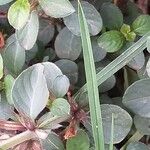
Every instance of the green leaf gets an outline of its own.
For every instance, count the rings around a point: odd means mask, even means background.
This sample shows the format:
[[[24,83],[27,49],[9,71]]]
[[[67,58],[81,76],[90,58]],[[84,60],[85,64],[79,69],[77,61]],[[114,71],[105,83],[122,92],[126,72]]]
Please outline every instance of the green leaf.
[[[43,109],[45,108],[48,101],[49,93],[48,91],[45,77],[43,73],[44,69],[44,66],[40,64],[36,64],[23,71],[17,78],[14,83],[12,91],[12,95],[14,103],[15,106],[18,111],[22,111],[29,116],[34,120]]]
[[[120,9],[115,5],[111,3],[107,2],[108,3],[104,3],[101,8],[100,13],[102,17],[103,21],[105,27],[111,30],[118,29],[120,29],[123,23],[123,15]]]
[[[96,150],[102,149],[103,150],[104,150],[104,144],[103,133],[102,122],[100,105],[98,88],[97,86],[96,73],[94,61],[92,50],[92,48],[89,31],[88,29],[88,25],[82,8],[80,1],[78,1],[78,15],[80,27],[82,43],[83,51],[83,55],[84,59],[85,69],[87,84],[87,88],[89,100],[90,111],[92,126],[93,133],[95,145]]]
[[[3,76],[3,59],[0,53],[0,80]]]
[[[150,35],[147,39],[147,50],[150,54]]]
[[[19,30],[20,29],[25,25],[28,19],[30,11],[30,5],[28,1],[29,0],[18,0],[14,3],[13,3],[9,9],[8,14],[8,18],[9,22],[14,28]]]
[[[96,10],[94,6],[89,3],[85,1],[81,1],[81,3],[83,10],[85,14],[85,18],[86,18],[90,34],[92,35],[96,35],[102,30],[102,26],[103,26],[101,17],[98,11]],[[67,17],[63,18],[64,20],[64,22],[68,29],[74,34],[78,36],[80,36],[80,28],[78,18],[78,5],[77,1],[73,1],[72,4],[74,7],[76,11],[72,14]]]
[[[125,110],[120,107],[116,105],[114,105],[102,104],[101,107],[102,112],[103,126],[105,141],[106,144],[110,144],[111,142],[111,133],[112,117],[112,113],[114,116],[114,129],[113,142],[114,144],[119,143],[126,137],[130,130],[132,125],[132,119],[130,115]]]
[[[144,79],[134,82],[131,86],[130,85],[127,89],[124,94],[122,103],[133,112],[136,114],[137,114],[143,117],[150,117],[150,113],[149,109],[150,105],[150,79],[148,78],[149,79]]]
[[[85,131],[81,130],[78,130],[77,134],[75,134],[77,135],[73,137],[68,139],[66,145],[66,150],[89,150],[90,143],[89,140],[88,136]]]
[[[56,53],[59,58],[63,58],[72,60],[76,60],[79,56],[81,52],[82,48],[81,43],[81,38],[76,36],[70,31],[69,31],[66,27],[61,30],[56,38],[55,43],[55,49]]]
[[[14,105],[12,97],[12,93],[11,93],[13,85],[15,80],[11,75],[6,75],[8,76],[5,76],[4,80],[5,88],[6,96],[8,103],[12,105],[13,103]]]
[[[75,11],[73,7],[69,1],[70,0],[38,0],[40,4],[40,5],[47,15],[48,15],[55,18],[62,18],[68,16],[74,12]]]
[[[20,45],[16,39],[14,35],[11,36],[11,38],[10,36],[6,42],[7,43],[4,51],[3,56],[4,64],[5,66],[12,75],[17,75],[21,72],[23,65],[24,67],[25,61],[25,51]]]
[[[64,77],[61,71],[55,64],[49,62],[45,62],[41,64],[44,66],[44,73],[47,83],[48,90],[53,93],[55,97],[63,97],[67,92],[69,88],[70,84],[68,79],[65,75]],[[59,85],[62,84],[61,86]]]
[[[145,118],[138,115],[137,114],[134,118],[134,124],[136,128],[141,134],[146,135],[150,135],[150,127],[149,129],[150,125],[150,118]]]
[[[137,19],[133,22],[132,27],[134,32],[141,36],[145,34],[150,31],[150,16],[148,15],[140,15],[140,16],[136,18]]]
[[[57,98],[59,99],[54,100],[50,109],[53,115],[59,116],[63,116],[71,114],[70,113],[70,104],[66,101],[68,100],[61,98]]]
[[[149,147],[143,143],[141,142],[134,142],[130,143],[127,147],[126,150],[149,150]]]
[[[78,67],[76,63],[70,60],[65,59],[61,59],[55,62],[55,64],[62,70],[63,74],[64,74],[69,78],[70,82],[70,83],[74,85],[78,80]]]
[[[42,44],[48,44],[52,39],[54,35],[55,31],[54,25],[50,24],[47,20],[41,18],[39,23],[40,23],[39,29],[38,40],[42,42],[44,43]]]
[[[95,63],[96,62],[98,62],[104,59],[107,53],[105,50],[98,46],[97,37],[93,37],[91,40],[92,44],[93,55]]]
[[[53,88],[53,92],[56,97],[57,95],[57,98],[62,97],[68,92],[70,84],[69,79],[64,75],[59,75],[61,76],[57,76],[54,81]]]
[[[29,50],[32,48],[33,48],[34,45],[37,39],[39,28],[39,24],[38,15],[36,11],[32,11],[26,25],[22,28],[21,29],[16,31],[17,40],[18,40],[20,44],[24,49]]]
[[[54,133],[50,133],[46,139],[44,140],[42,140],[42,145],[45,150],[65,150],[63,143],[59,137]]]
[[[4,5],[11,2],[12,1],[14,0],[0,0],[0,5]]]
[[[123,34],[121,32],[114,30],[106,32],[105,33],[101,35],[98,39],[98,45],[102,48],[106,50],[108,52],[112,53],[118,51],[123,45],[125,40]]]
[[[111,121],[112,119],[111,128],[111,137],[110,141],[109,150],[113,150],[114,149],[113,144],[114,130],[114,114],[112,112],[112,117]]]
[[[13,107],[10,106],[7,102],[3,100],[4,101],[0,101],[0,119],[3,120],[8,120],[8,119],[13,117],[14,115],[13,111]]]

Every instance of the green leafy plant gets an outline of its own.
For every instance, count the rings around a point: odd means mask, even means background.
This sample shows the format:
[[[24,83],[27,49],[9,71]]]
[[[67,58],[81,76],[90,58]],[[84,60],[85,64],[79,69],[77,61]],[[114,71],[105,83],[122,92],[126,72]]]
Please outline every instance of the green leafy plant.
[[[96,150],[149,150],[150,120],[149,102],[150,62],[149,56],[150,48],[150,15],[142,13],[137,4],[133,1],[93,0],[32,0],[0,0],[0,84],[0,149],[25,150],[31,149],[34,150]]]

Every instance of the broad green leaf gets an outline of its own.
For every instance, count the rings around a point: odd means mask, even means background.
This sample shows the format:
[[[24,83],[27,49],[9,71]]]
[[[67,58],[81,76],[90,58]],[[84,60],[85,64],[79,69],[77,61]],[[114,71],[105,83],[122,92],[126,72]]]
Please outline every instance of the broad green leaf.
[[[47,20],[43,19],[40,19],[39,24],[40,22],[39,29],[38,40],[44,43],[44,44],[48,44],[52,39],[54,35],[55,30],[54,25],[50,24]]]
[[[15,80],[11,75],[6,75],[8,76],[5,76],[4,80],[5,88],[6,96],[8,103],[12,105],[13,103],[14,105],[12,97],[12,93],[10,92],[12,92],[12,88]]]
[[[143,143],[141,142],[134,142],[130,143],[127,147],[126,150],[149,150],[149,147]]]
[[[125,40],[123,34],[121,32],[114,30],[110,31],[109,31],[102,34],[98,39],[98,45],[102,48],[106,50],[108,52],[112,53],[117,51],[120,50],[123,45]]]
[[[134,118],[134,124],[136,128],[141,134],[146,135],[150,135],[150,127],[149,129],[150,125],[150,118],[145,118],[138,115],[137,114]]]
[[[65,150],[63,143],[59,137],[54,133],[50,133],[46,139],[44,140],[42,140],[42,145],[44,149],[45,150]]]
[[[28,19],[30,11],[30,5],[28,1],[29,0],[18,0],[14,3],[13,3],[9,9],[8,14],[8,18],[9,22],[14,28],[19,30],[20,29],[25,25]]]
[[[71,114],[70,113],[70,104],[66,101],[68,100],[61,98],[56,99],[54,100],[50,109],[51,113],[56,116],[63,116]]]
[[[37,39],[39,28],[39,24],[38,15],[36,11],[32,11],[28,20],[25,26],[19,30],[16,31],[17,40],[18,40],[20,44],[24,49],[29,50],[32,48],[33,48],[34,45]]]
[[[4,5],[11,2],[12,1],[14,0],[0,0],[0,5]]]
[[[71,84],[75,84],[78,80],[78,67],[76,63],[72,61],[66,59],[62,59],[55,62],[55,64],[62,70],[63,74],[65,74],[69,79]]]
[[[114,29],[120,29],[123,23],[123,15],[120,9],[114,4],[107,2],[109,3],[104,3],[101,8],[100,13],[102,17],[103,21],[105,27],[111,30]]]
[[[82,48],[81,43],[81,38],[76,36],[70,31],[65,27],[65,28],[61,30],[56,38],[55,43],[55,49],[56,53],[59,58],[63,58],[72,60],[76,60],[79,56],[81,52]]]
[[[38,115],[45,107],[48,101],[49,94],[47,86],[45,77],[43,73],[44,71],[44,66],[41,64],[36,64],[23,71],[17,78],[13,86],[12,92],[12,96],[14,103],[15,106],[17,110],[22,111],[29,116],[34,120]]]
[[[3,59],[0,53],[0,80],[3,76]]]
[[[7,43],[4,51],[3,56],[4,64],[5,66],[12,75],[18,75],[18,73],[20,73],[25,63],[25,52],[24,48],[22,48],[16,39],[17,38],[12,38],[15,36],[11,36],[6,42]]]
[[[96,35],[101,31],[102,27],[103,23],[102,25],[102,20],[100,15],[98,11],[96,10],[94,6],[89,3],[85,1],[81,1],[81,3],[83,10],[85,14],[85,18],[86,18],[90,34],[92,35]],[[77,1],[73,1],[72,4],[74,7],[76,11],[72,14],[67,17],[64,18],[64,22],[68,29],[74,34],[78,36],[80,36],[80,28],[78,18],[78,8]]]
[[[73,137],[68,139],[66,145],[66,150],[89,150],[90,143],[89,140],[88,136],[86,132],[82,130],[78,130],[76,136]]]
[[[96,76],[96,72],[93,55],[92,50],[92,48],[88,26],[80,1],[78,1],[78,17],[80,26],[81,36],[82,41],[83,53],[85,69],[86,78],[87,84],[87,88],[89,101],[90,111],[92,126],[93,134],[95,145],[96,150],[102,149],[103,150],[104,148],[104,143],[103,130],[101,114],[100,102],[99,98],[99,94],[97,84]]]
[[[62,18],[68,16],[74,12],[75,11],[73,7],[69,1],[70,0],[38,0],[40,4],[40,5],[46,14],[52,17],[57,18]]]
[[[140,69],[144,66],[145,62],[145,57],[143,52],[142,52],[139,54],[130,61],[127,65],[131,68],[135,70],[139,70]]]
[[[145,79],[142,79],[133,83],[132,85],[128,87],[124,94],[122,103],[133,112],[136,114],[137,114],[143,117],[150,117],[150,113],[149,109],[150,105],[150,79],[149,78]]]
[[[137,17],[135,21],[133,22],[132,27],[134,32],[141,36],[142,36],[148,32],[150,31],[150,16],[148,15],[139,15],[141,16]]]
[[[128,112],[118,106],[114,105],[102,104],[101,107],[102,112],[103,126],[105,142],[107,144],[109,144],[111,140],[111,133],[112,117],[112,113],[114,116],[114,128],[113,143],[116,144],[114,143],[119,143],[126,137],[130,130],[132,125],[132,119],[130,115],[129,116]]]
[[[97,37],[93,37],[91,40],[92,44],[93,55],[95,63],[96,62],[98,62],[104,59],[106,55],[107,52],[105,50],[98,46],[97,39]]]
[[[56,97],[60,98],[58,97],[62,97],[68,92],[70,84],[69,79],[64,75],[59,75],[61,76],[57,76],[54,81],[53,86],[53,93]]]

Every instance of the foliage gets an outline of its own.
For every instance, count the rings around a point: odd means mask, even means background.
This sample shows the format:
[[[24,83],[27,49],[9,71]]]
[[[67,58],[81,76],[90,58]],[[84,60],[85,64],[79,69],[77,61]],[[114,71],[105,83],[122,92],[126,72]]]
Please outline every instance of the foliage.
[[[11,149],[15,150],[20,149],[26,150],[27,149],[39,150],[43,149],[48,150],[107,150],[119,149],[124,150],[149,150],[148,140],[150,133],[150,102],[150,61],[149,57],[150,47],[150,15],[142,13],[135,3],[130,1],[123,1],[124,5],[120,5],[118,1],[104,0],[37,0],[0,0],[0,149]]]

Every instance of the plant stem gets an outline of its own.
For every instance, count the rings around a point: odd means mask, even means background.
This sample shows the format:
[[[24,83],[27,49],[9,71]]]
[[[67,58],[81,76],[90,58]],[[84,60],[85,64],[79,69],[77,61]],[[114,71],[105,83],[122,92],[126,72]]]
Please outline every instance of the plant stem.
[[[139,141],[144,135],[137,131],[133,134],[133,135],[125,144],[120,150],[125,150],[128,144],[132,142]]]
[[[12,137],[7,140],[1,141],[0,144],[0,149],[1,149],[5,150],[13,147],[26,141],[37,137],[35,133],[32,131],[28,130],[26,131],[14,136],[15,137]]]

